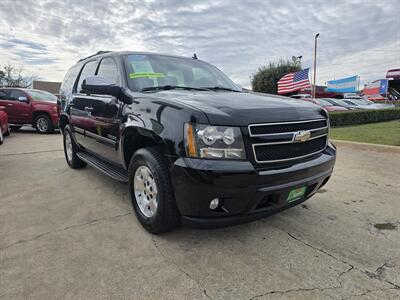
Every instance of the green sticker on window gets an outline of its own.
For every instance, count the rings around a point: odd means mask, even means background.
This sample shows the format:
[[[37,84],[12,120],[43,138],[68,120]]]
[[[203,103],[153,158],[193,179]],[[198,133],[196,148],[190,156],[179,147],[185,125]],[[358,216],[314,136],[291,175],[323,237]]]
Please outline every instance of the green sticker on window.
[[[130,73],[129,76],[130,79],[141,78],[158,78],[166,76],[162,73],[147,73],[141,72],[143,73]]]

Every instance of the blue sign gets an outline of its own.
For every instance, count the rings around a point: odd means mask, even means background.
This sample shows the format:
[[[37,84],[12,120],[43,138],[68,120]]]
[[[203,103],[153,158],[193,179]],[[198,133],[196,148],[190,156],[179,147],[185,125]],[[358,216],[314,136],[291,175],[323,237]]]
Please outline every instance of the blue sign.
[[[349,93],[353,93],[357,92],[357,87],[358,75],[350,77],[349,77],[336,80],[332,80],[327,82],[327,91],[334,92],[340,92],[345,93],[343,92]]]
[[[381,79],[380,81],[380,85],[379,94],[384,95],[386,95],[388,87],[388,79]]]

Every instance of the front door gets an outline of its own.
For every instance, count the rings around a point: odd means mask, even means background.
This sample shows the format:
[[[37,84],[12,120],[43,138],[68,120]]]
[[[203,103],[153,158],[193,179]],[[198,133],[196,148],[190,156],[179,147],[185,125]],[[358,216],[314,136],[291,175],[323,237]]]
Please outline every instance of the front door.
[[[120,125],[121,124],[119,116],[120,104],[118,100],[114,97],[99,95],[91,97],[88,112],[90,122],[87,124],[91,124],[85,128],[85,136],[88,149],[94,152],[98,155],[116,164],[120,164],[121,162],[118,153],[118,148]]]
[[[5,106],[7,114],[9,119],[9,123],[14,124],[25,124],[32,123],[32,117],[31,106],[29,102],[28,96],[23,91],[19,90],[9,89],[4,94],[4,90],[1,91],[0,105]]]

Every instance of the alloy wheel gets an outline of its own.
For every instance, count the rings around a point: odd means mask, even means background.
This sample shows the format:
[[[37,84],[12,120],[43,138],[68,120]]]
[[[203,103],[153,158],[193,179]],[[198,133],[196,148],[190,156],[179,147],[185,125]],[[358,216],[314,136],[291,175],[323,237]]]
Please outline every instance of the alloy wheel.
[[[36,125],[39,131],[42,132],[46,132],[48,129],[48,124],[47,120],[43,117],[41,117],[37,120],[37,124]]]
[[[73,149],[71,137],[69,133],[66,133],[65,140],[65,147],[68,161],[71,162],[73,157]]]
[[[157,194],[158,194],[156,181],[150,169],[146,166],[141,166],[137,168],[134,177],[134,191],[136,202],[142,214],[148,218],[152,217],[156,214],[158,205],[158,201]]]

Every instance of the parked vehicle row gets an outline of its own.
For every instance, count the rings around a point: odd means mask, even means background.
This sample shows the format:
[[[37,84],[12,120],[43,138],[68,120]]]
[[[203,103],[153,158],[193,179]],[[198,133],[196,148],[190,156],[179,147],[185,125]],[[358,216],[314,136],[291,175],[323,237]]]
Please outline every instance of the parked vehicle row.
[[[351,110],[360,109],[374,110],[379,109],[383,109],[392,108],[395,106],[391,104],[381,104],[375,103],[367,99],[362,98],[342,99],[325,98],[322,100],[324,100],[332,104],[340,106]]]
[[[320,98],[303,98],[302,100],[310,102],[318,105],[324,108],[325,109],[329,112],[336,111],[345,111],[348,109],[344,107],[339,105],[334,105],[330,102],[324,99]]]
[[[357,96],[349,96],[343,99],[329,98],[315,98],[305,97],[302,95],[295,95],[291,97],[297,99],[298,99],[316,104],[331,112],[334,111],[358,110],[362,109],[371,110],[382,109],[393,108],[396,107],[392,104],[386,104],[376,103],[364,98]]]
[[[40,133],[49,133],[58,127],[59,117],[57,103],[57,97],[52,94],[45,91],[31,89],[13,88],[0,88],[0,106],[5,107],[5,111],[8,115],[10,127],[13,131],[17,130],[24,125],[31,125]]]

